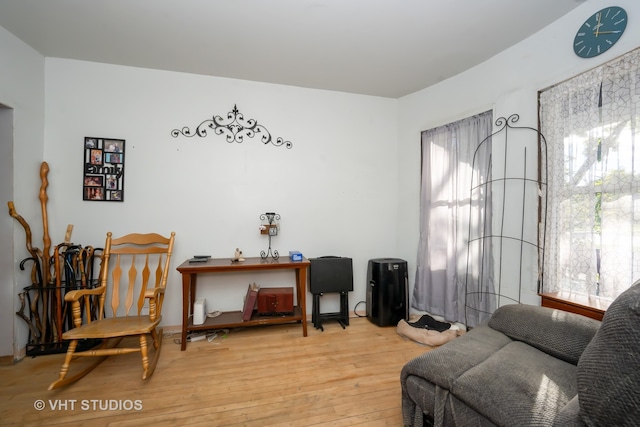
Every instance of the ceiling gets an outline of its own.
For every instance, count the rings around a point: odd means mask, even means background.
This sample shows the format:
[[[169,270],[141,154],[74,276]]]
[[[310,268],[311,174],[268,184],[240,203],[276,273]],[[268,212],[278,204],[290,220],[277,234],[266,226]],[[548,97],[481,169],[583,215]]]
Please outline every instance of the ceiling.
[[[583,0],[254,0],[0,0],[0,25],[45,56],[232,78],[395,98],[420,90],[475,66],[533,34],[582,4]]]

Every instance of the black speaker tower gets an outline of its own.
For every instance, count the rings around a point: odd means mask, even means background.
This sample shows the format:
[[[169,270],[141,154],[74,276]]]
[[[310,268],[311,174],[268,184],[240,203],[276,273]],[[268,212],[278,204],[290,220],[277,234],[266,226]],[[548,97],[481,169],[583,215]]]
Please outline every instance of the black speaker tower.
[[[396,326],[401,319],[408,320],[409,314],[408,291],[408,277],[407,262],[401,259],[393,258],[379,258],[370,260],[368,264],[366,302],[367,318],[379,326]]]

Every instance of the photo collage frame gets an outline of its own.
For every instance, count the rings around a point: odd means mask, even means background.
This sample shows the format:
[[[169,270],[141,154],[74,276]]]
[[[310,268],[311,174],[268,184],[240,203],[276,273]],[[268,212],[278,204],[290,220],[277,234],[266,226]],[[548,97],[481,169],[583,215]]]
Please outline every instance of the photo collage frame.
[[[85,137],[84,142],[83,194],[83,200],[90,201],[109,201],[120,202],[124,201],[124,173],[125,151],[125,140],[119,139],[105,138]]]

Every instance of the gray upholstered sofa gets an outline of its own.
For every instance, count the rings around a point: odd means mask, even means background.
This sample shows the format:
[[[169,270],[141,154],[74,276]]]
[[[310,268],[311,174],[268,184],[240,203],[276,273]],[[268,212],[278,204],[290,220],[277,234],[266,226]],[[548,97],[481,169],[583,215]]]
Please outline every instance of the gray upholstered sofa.
[[[408,362],[401,371],[403,421],[405,426],[441,425],[448,426],[640,426],[640,280],[615,300],[605,314],[602,323],[579,315],[541,307],[522,305],[510,305],[499,308],[485,325],[473,329],[463,336]]]

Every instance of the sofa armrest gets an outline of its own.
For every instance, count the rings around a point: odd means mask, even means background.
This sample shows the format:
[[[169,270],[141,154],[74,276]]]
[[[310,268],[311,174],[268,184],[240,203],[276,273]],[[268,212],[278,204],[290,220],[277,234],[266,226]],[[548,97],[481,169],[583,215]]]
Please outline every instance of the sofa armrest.
[[[512,339],[524,342],[546,353],[565,361],[576,365],[582,353],[599,328],[601,322],[584,316],[545,307],[517,304],[512,304],[498,308],[489,320],[489,327],[503,333]]]

